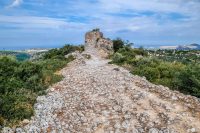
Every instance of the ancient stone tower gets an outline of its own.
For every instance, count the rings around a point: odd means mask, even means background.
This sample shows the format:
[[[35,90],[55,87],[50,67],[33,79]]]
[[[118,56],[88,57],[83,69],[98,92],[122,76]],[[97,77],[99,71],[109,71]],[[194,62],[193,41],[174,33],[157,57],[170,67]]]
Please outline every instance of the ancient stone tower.
[[[104,57],[108,56],[108,55],[113,53],[113,43],[110,39],[104,38],[102,31],[101,33],[99,29],[95,29],[91,31],[86,33],[85,38],[85,45],[86,49],[91,49],[95,48],[99,50],[103,55]]]

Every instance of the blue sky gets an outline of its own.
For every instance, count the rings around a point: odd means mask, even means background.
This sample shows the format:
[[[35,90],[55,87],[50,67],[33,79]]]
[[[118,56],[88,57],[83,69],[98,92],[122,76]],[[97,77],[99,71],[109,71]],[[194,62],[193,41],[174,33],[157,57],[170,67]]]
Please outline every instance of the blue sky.
[[[168,45],[175,45],[193,43],[200,43],[200,0],[0,0],[0,49],[7,48],[5,49],[17,48],[40,47],[58,47],[67,43],[80,44],[84,42],[84,35],[87,31],[98,27],[103,31],[106,37],[113,38],[119,37],[125,40],[129,40],[137,45],[151,46]]]

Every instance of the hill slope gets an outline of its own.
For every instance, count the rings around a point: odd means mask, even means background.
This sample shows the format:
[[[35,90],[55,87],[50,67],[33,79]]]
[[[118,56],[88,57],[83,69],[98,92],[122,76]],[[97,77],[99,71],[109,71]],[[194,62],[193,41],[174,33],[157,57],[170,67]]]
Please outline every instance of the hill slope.
[[[110,132],[114,132],[119,133],[123,132],[144,133],[142,132],[156,133],[160,132],[165,133],[180,132],[178,133],[191,132],[200,132],[200,104],[197,98],[186,96],[177,92],[170,91],[169,89],[161,86],[157,86],[152,84],[140,77],[131,75],[128,71],[120,67],[114,65],[108,64],[108,60],[102,59],[99,55],[97,50],[93,48],[89,48],[81,54],[76,54],[77,59],[70,63],[70,65],[62,70],[62,73],[64,77],[63,81],[60,82],[49,88],[47,96],[41,96],[37,98],[37,104],[35,104],[35,115],[31,120],[28,125],[23,126],[20,128],[14,129],[18,132],[63,132],[68,133],[72,132],[74,133],[81,132],[88,133],[93,132],[97,133]],[[86,53],[91,55],[91,59],[84,58]],[[5,133],[8,128],[4,128]]]
[[[77,52],[70,54],[76,57],[76,60],[70,62],[68,66],[61,71],[61,72],[65,79],[49,88],[46,96],[39,96],[34,107],[35,111],[35,114],[30,121],[26,120],[23,121],[20,128],[13,129],[4,128],[3,133],[14,132],[14,130],[18,133],[25,132],[35,133],[36,132],[43,132],[48,133],[52,132],[67,133],[126,133],[191,133],[196,133],[200,132],[200,101],[194,97],[184,95],[178,92],[172,91],[165,87],[152,84],[145,79],[138,76],[131,75],[129,71],[115,65],[108,64],[109,60],[102,58],[112,53],[113,44],[109,39],[103,38],[103,34],[97,30],[87,33],[85,51],[82,53]]]

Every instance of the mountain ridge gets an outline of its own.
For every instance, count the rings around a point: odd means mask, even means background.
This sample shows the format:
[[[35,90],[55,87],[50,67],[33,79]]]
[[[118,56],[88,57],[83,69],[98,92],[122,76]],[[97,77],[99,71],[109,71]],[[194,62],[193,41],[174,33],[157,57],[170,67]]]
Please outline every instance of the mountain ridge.
[[[192,43],[194,44],[183,45],[173,46],[161,46],[160,49],[166,49],[179,50],[200,50],[200,45],[196,43]]]

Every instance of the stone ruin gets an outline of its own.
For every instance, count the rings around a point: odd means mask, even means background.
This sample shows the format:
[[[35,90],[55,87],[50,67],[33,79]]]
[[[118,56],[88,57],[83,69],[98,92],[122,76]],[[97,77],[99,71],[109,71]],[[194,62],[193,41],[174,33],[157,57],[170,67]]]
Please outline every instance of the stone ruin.
[[[104,38],[102,31],[101,33],[99,29],[95,29],[91,31],[86,33],[85,38],[85,45],[86,49],[88,49],[97,48],[103,57],[107,57],[109,55],[113,53],[113,44],[112,40],[108,39],[109,38]]]

